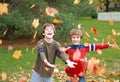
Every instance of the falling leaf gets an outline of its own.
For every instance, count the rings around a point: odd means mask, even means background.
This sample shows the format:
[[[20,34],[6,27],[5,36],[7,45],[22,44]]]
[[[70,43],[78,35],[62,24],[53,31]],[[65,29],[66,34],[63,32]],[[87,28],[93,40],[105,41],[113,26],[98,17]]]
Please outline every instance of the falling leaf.
[[[115,36],[117,34],[115,30],[113,28],[112,30],[112,34]]]
[[[57,15],[58,13],[57,9],[51,7],[47,7],[45,11],[48,16],[55,17],[56,13]]]
[[[85,32],[86,36],[90,38],[90,34],[89,36],[88,32]]]
[[[5,35],[7,33],[8,29],[8,28],[4,31],[3,35]]]
[[[74,0],[74,4],[79,4],[81,0]]]
[[[96,41],[98,41],[98,39],[94,37],[93,39]]]
[[[37,34],[37,30],[36,30],[33,37],[33,41],[35,39]]]
[[[8,8],[9,4],[5,3],[0,3],[0,15],[4,14],[8,14]]]
[[[37,18],[33,20],[32,25],[35,29],[39,26],[39,19]]]
[[[53,23],[57,24],[62,23],[62,21],[58,19],[54,18],[56,19],[53,19]]]
[[[112,27],[114,25],[114,21],[111,19],[110,21],[109,19],[109,23]]]
[[[7,78],[7,74],[4,72],[2,72],[1,77],[2,77],[2,81],[5,81]]]
[[[32,8],[36,7],[35,6],[35,4],[33,4],[29,7]]]
[[[8,47],[8,51],[13,50],[13,46],[9,45]]]
[[[102,50],[98,50],[100,49],[96,50],[96,51],[98,55],[102,55]]]
[[[91,26],[91,32],[95,34],[97,34],[97,32],[96,28],[92,28]]]
[[[111,40],[111,36],[109,34],[107,37],[107,41],[110,41]]]
[[[89,3],[90,5],[93,4],[93,0],[89,0]]]
[[[88,61],[88,66],[87,67],[89,72],[96,74],[100,76],[102,76],[102,75],[105,71],[105,69],[106,65],[101,65],[100,67],[100,60],[97,59],[93,57]]]
[[[81,29],[82,28],[81,24],[78,24],[78,29]]]
[[[2,40],[0,38],[0,46],[2,44]]]
[[[13,56],[15,59],[19,59],[22,55],[22,51],[20,50],[16,50],[13,54]]]
[[[116,41],[116,37],[115,36],[111,36],[113,37],[111,38],[114,43]]]

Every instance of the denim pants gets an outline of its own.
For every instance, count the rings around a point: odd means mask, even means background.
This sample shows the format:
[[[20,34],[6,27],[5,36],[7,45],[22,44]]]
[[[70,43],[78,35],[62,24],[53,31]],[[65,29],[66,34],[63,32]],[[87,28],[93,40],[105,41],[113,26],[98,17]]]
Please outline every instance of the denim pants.
[[[43,77],[35,71],[33,71],[30,81],[31,82],[53,82],[52,76],[48,78],[44,77]]]
[[[84,76],[80,77],[79,78],[79,82],[86,82],[86,77]],[[72,80],[70,81],[66,80],[66,82],[72,82]]]

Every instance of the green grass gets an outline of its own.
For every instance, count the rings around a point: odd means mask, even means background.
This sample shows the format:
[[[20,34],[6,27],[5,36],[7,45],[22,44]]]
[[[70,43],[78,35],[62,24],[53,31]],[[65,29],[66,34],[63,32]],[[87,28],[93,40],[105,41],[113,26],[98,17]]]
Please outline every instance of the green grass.
[[[34,63],[35,63],[37,50],[32,51],[33,48],[29,46],[27,51],[26,48],[28,47],[23,47],[19,48],[18,47],[14,47],[14,49],[10,51],[7,50],[7,48],[0,48],[0,75],[4,72],[7,74],[7,81],[2,81],[0,76],[0,81],[1,82],[8,82],[8,78],[10,81],[10,79],[14,81],[12,82],[18,82],[18,78],[25,76],[29,77],[28,78],[28,79],[30,78]],[[114,29],[118,32],[120,32],[120,22],[114,22],[114,24],[113,26],[109,25],[108,21],[99,21],[95,19],[92,19],[88,17],[83,17],[85,18],[80,18],[79,22],[89,34],[91,36],[88,40],[84,38],[83,37],[82,43],[101,43],[104,39],[104,42],[107,42],[106,37],[109,35],[113,36],[111,30]],[[96,57],[98,59],[104,60],[104,61],[106,64],[106,70],[110,72],[116,72],[120,73],[120,50],[109,48],[104,50],[103,49],[102,56],[97,55],[97,53],[95,52],[91,52],[87,54],[88,59],[90,59],[92,57]],[[16,50],[21,50],[22,52],[22,57],[21,55],[20,59],[15,59],[12,57],[13,53]],[[58,66],[59,63],[60,65],[59,67],[62,72],[60,73],[63,73],[64,72],[65,64],[59,59],[56,60]],[[107,76],[108,78],[113,79],[120,80],[120,74],[118,75],[111,75]],[[65,78],[61,75],[54,75],[55,82],[61,82],[57,80],[59,80]],[[90,29],[92,27],[93,27],[97,29],[98,34],[96,35],[92,33]],[[120,47],[120,36],[115,36],[116,38],[116,42]],[[96,41],[92,38],[95,37],[99,40],[97,41]],[[110,41],[110,43],[115,43],[112,41]],[[61,41],[62,43],[62,40]],[[29,82],[29,79],[28,81]]]

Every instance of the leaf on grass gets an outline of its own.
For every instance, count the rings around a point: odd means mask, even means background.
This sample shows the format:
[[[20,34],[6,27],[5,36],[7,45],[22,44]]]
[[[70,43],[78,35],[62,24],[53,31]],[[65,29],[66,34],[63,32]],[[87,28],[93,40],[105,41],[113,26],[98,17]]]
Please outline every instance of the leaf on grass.
[[[56,13],[57,15],[58,13],[57,9],[50,7],[46,7],[46,10],[45,11],[48,16],[55,17]]]
[[[19,59],[22,55],[22,51],[20,50],[16,50],[15,52],[14,50],[13,56],[15,59]]]
[[[35,29],[39,26],[39,19],[37,18],[33,20],[32,25]]]
[[[74,4],[79,4],[81,0],[74,0]]]
[[[19,82],[26,82],[27,78],[25,77],[21,77],[19,80]]]
[[[7,78],[7,74],[4,72],[3,71],[1,75],[2,81],[5,81]]]
[[[9,4],[5,3],[0,3],[0,16],[4,14],[8,14],[8,8]]]
[[[109,23],[112,27],[114,25],[114,21],[111,19],[110,18]]]

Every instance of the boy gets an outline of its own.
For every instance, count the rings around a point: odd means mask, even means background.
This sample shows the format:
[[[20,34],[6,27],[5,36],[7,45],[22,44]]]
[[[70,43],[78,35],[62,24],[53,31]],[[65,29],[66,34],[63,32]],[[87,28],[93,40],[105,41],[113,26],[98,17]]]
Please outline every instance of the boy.
[[[72,61],[76,63],[77,63],[74,68],[71,68],[67,66],[65,70],[67,74],[69,77],[69,79],[65,81],[68,82],[75,82],[71,79],[74,77],[77,77],[76,79],[76,81],[78,77],[78,79],[78,81],[76,82],[86,82],[85,74],[86,72],[86,66],[87,60],[86,56],[87,52],[100,50],[103,49],[110,47],[108,46],[113,46],[107,43],[97,44],[90,44],[86,46],[84,44],[80,44],[80,42],[82,38],[82,34],[83,34],[81,30],[79,28],[75,28],[71,30],[70,33],[71,43],[72,41],[73,45],[68,46],[65,48],[61,48],[60,50],[67,53],[69,56],[70,61]]]
[[[32,74],[31,81],[29,82],[53,82],[52,78],[52,74],[53,70],[55,67],[55,62],[56,56],[57,56],[63,60],[65,62],[71,67],[74,68],[74,64],[77,64],[68,60],[70,59],[68,59],[66,54],[65,53],[60,51],[59,48],[61,47],[59,43],[60,42],[58,42],[53,39],[53,35],[54,36],[56,32],[55,27],[52,23],[45,23],[42,28],[42,31],[43,39],[39,40],[37,44],[38,50],[37,58],[36,61],[33,73]]]

